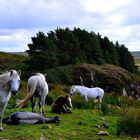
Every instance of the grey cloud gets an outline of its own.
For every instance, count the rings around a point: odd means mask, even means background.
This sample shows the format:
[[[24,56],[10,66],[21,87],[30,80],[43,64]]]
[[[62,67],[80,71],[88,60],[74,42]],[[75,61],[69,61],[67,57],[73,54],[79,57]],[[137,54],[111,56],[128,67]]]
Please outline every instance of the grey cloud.
[[[0,28],[16,29],[17,28],[33,28],[51,26],[56,26],[60,24],[72,24],[72,22],[75,22],[82,14],[82,8],[80,11],[80,7],[76,4],[69,1],[60,1],[60,3],[56,3],[56,7],[54,3],[54,7],[52,6],[51,8],[47,7],[47,1],[46,2],[44,1],[39,5],[37,6],[34,1],[34,4],[28,4],[27,2],[27,5],[22,7],[20,4],[20,2],[16,2],[20,5],[16,4],[16,5],[11,4],[9,10],[5,10],[3,15],[3,11],[1,8],[0,13],[0,20],[1,20],[0,24]],[[48,4],[49,6],[49,1]],[[44,6],[45,4],[46,6]]]
[[[139,8],[140,2],[139,0],[125,0],[126,2],[121,5],[117,6],[118,7],[112,6],[115,8],[104,12],[97,9],[89,11],[85,8],[83,4],[83,0],[43,0],[24,0],[20,1],[14,0],[8,1],[10,0],[0,0],[0,6],[1,4],[0,13],[0,39],[3,35],[10,39],[8,40],[0,40],[0,50],[11,50],[15,49],[19,52],[20,48],[22,52],[26,48],[28,43],[30,43],[30,38],[36,35],[36,32],[41,31],[47,33],[48,31],[56,29],[58,27],[70,27],[68,28],[78,27],[83,28],[90,31],[100,32],[103,36],[107,36],[115,41],[117,40],[127,45],[132,49],[129,45],[134,45],[133,41],[138,42],[139,38],[138,32],[140,28],[139,27],[140,12]],[[22,36],[18,38],[15,34],[22,33]],[[96,4],[96,1],[92,4]],[[21,30],[26,30],[24,31]]]

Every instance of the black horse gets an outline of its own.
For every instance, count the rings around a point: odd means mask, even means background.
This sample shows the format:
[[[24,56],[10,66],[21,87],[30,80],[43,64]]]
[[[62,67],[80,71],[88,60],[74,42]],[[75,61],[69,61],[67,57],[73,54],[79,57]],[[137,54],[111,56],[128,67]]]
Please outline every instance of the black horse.
[[[46,118],[42,116],[42,115],[38,113],[26,112],[17,112],[13,113],[8,117],[4,119],[3,120],[4,123],[13,125],[22,124],[36,124],[51,123],[55,123],[59,122],[59,118],[56,116],[50,118]]]
[[[68,108],[68,107],[72,107],[71,99],[69,95],[67,94],[63,96],[60,96],[56,99],[52,105],[52,109],[51,107],[52,112],[61,114],[62,113],[71,113],[71,112]]]

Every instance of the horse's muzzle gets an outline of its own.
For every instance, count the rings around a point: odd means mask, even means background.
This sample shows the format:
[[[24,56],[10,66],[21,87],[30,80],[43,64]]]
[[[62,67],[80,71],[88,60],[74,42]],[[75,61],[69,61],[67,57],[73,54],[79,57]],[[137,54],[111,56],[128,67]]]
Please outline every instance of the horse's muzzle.
[[[17,91],[11,91],[14,96],[17,94]]]

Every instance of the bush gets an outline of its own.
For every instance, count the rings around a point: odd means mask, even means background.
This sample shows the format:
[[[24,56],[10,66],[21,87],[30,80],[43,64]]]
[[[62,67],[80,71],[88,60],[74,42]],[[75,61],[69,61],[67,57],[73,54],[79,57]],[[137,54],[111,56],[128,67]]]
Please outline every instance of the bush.
[[[140,101],[138,100],[132,99],[126,96],[121,96],[116,94],[118,93],[111,92],[113,93],[106,93],[104,98],[103,99],[106,104],[109,104],[121,107],[138,107],[139,109],[140,105]]]
[[[127,112],[125,112],[124,115],[123,114],[121,118],[118,122],[117,127],[117,133],[119,136],[122,132],[123,133],[127,135],[129,135],[133,137],[133,136],[138,137],[136,136],[140,135],[140,110],[133,109],[132,111],[132,109]]]
[[[122,106],[120,107],[124,106],[125,103],[123,102],[125,102],[123,96],[118,95],[115,93],[110,93],[106,94],[106,95],[104,99],[104,103],[105,102],[108,104],[117,105],[118,106]]]
[[[108,111],[108,105],[104,102],[102,102],[101,111],[102,111],[104,115],[106,115]]]

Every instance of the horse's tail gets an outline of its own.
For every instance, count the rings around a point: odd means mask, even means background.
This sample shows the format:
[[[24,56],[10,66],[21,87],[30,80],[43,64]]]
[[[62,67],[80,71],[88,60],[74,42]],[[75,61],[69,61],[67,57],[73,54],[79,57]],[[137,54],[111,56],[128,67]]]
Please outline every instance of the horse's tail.
[[[36,89],[37,81],[38,80],[34,80],[31,87],[30,91],[27,92],[29,92],[27,96],[22,100],[17,100],[16,103],[16,107],[17,107],[21,108],[25,106],[28,101],[34,94]]]

